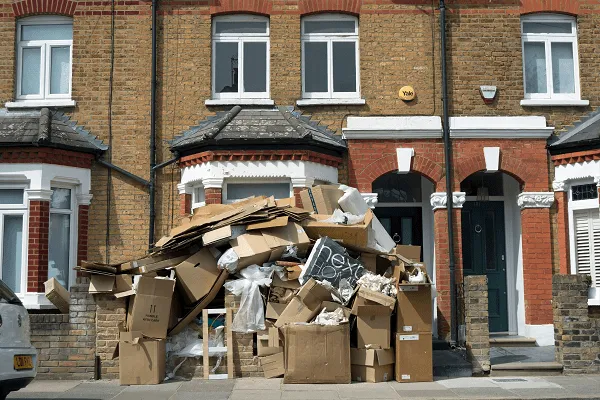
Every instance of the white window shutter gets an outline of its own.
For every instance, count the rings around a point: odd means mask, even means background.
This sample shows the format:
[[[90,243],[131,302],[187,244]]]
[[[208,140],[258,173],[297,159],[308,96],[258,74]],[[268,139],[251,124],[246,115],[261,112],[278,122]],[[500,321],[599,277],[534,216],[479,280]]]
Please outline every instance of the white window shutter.
[[[574,212],[575,228],[575,245],[576,255],[577,273],[591,275],[594,287],[600,276],[600,217],[598,209],[591,209],[589,210],[579,210]]]

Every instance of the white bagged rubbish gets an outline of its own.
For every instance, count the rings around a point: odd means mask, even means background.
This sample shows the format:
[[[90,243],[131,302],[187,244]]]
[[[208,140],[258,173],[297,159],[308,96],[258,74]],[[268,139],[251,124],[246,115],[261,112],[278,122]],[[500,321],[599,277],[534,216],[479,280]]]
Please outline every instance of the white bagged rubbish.
[[[418,265],[414,265],[414,269],[409,275],[408,280],[409,278],[409,283],[426,283],[426,276]]]
[[[357,215],[348,212],[344,212],[339,209],[335,209],[331,217],[320,222],[333,223],[345,225],[353,225],[358,224],[364,221],[365,214]]]
[[[242,269],[239,273],[242,279],[227,281],[224,285],[225,288],[235,295],[241,295],[240,307],[234,318],[232,325],[232,330],[236,332],[250,333],[265,329],[264,318],[264,305],[260,291],[260,287],[270,285],[272,280],[270,277],[272,273],[273,269],[269,267],[264,268],[254,264]]]
[[[232,274],[236,272],[238,264],[239,257],[235,251],[231,248],[224,252],[218,260],[217,265],[219,269],[225,269]]]
[[[344,315],[342,308],[338,308],[332,312],[327,312],[325,307],[321,312],[316,318],[313,324],[324,325],[339,325],[342,323],[348,322],[348,319]]]
[[[360,277],[357,283],[361,286],[374,291],[382,293],[388,296],[395,297],[397,293],[397,290],[393,282],[393,278],[387,278],[383,276],[370,273],[367,273]]]

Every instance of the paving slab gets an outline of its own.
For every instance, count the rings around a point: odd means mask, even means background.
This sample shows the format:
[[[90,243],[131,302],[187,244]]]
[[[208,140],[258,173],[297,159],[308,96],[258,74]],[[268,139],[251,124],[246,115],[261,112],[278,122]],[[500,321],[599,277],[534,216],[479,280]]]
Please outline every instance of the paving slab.
[[[229,400],[230,392],[177,392],[167,400]]]
[[[485,378],[467,377],[459,378],[436,381],[438,384],[446,388],[498,388],[497,384],[490,380]]]
[[[530,389],[553,388],[561,388],[561,386],[555,383],[550,382],[544,379],[538,378],[526,377],[521,378],[491,378],[490,380],[499,387],[510,390],[511,389]]]
[[[281,400],[281,390],[234,390],[231,394],[229,398],[231,400]]]
[[[42,392],[47,393],[52,392],[57,393],[61,393],[80,385],[83,381],[63,381],[41,380],[35,380],[27,386],[19,391],[23,393],[34,392]]]
[[[340,399],[339,395],[337,391],[324,390],[320,391],[302,391],[295,390],[291,391],[282,391],[281,400],[306,400],[308,399],[313,400],[319,400]]]
[[[527,389],[511,390],[514,394],[520,398],[529,399],[546,399],[559,398],[564,399],[569,398],[573,398],[574,396],[573,392],[560,388],[539,388],[535,389]]]
[[[403,391],[397,391],[401,399],[420,399],[418,400],[427,399],[459,399],[458,395],[449,390],[429,390],[423,391],[415,390],[407,390]]]
[[[386,383],[354,383],[350,385],[339,385],[338,390],[340,398],[353,398],[386,399],[398,399],[399,397],[396,391],[391,386]]]
[[[240,379],[236,379],[234,389],[236,390],[240,389],[253,390],[280,390],[282,386],[282,378],[264,379],[266,378],[242,378]]]
[[[178,392],[225,392],[230,393],[233,389],[235,384],[235,380],[212,380],[194,379],[190,381],[182,382],[180,388],[179,386]]]
[[[510,398],[519,398],[516,394],[510,391],[498,388],[483,387],[485,388],[458,388],[448,389],[460,397],[465,399],[472,398],[482,399],[497,398],[507,399]]]
[[[318,391],[337,391],[340,385],[332,384],[282,384],[282,389],[285,391],[294,391],[292,390],[313,392]]]
[[[398,392],[403,391],[435,391],[444,390],[445,387],[438,382],[415,382],[403,383],[392,381],[387,384]]]
[[[176,393],[174,391],[173,393],[165,392],[134,391],[136,392],[122,392],[116,396],[111,399],[115,400],[167,400]]]
[[[19,391],[15,392],[11,392],[6,399],[32,399],[30,400],[37,399],[53,399],[61,395],[61,393],[51,392],[24,392]]]
[[[175,392],[179,389],[183,382],[173,381],[169,381],[171,382],[166,382],[161,384],[155,385],[137,385],[123,386],[124,393],[135,392],[148,392],[146,391],[153,392]]]

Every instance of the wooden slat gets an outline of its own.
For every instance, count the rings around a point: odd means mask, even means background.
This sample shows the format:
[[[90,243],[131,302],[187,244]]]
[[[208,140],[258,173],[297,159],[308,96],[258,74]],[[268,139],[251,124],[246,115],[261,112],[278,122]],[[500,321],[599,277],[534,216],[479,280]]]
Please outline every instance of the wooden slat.
[[[210,366],[209,355],[209,336],[208,317],[208,313],[207,309],[203,309],[203,326],[202,324],[203,331],[203,371],[204,379],[209,379]]]
[[[226,336],[227,344],[227,372],[229,380],[234,378],[233,346],[233,333],[231,329],[233,316],[232,318],[233,309],[227,307],[226,312],[226,319],[225,326],[227,337]]]

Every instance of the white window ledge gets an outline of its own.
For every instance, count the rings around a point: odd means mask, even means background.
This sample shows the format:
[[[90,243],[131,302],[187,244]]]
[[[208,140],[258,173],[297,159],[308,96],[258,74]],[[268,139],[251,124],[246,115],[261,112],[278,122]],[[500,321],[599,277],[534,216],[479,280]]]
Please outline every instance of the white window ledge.
[[[39,108],[46,107],[73,107],[77,104],[74,100],[68,99],[54,99],[50,100],[21,100],[10,102],[5,103],[5,107],[9,109]]]
[[[46,298],[44,293],[33,293],[29,292],[27,293],[22,293],[17,295],[23,304],[26,309],[37,310],[52,310],[57,308]]]
[[[208,106],[215,105],[262,105],[269,106],[275,104],[273,100],[269,99],[207,99],[204,104]]]
[[[523,99],[520,103],[521,106],[589,106],[589,100],[562,100],[540,99]]]
[[[600,306],[600,299],[588,299],[588,306]]]
[[[340,98],[336,99],[300,99],[295,102],[299,106],[325,105],[362,105],[366,104],[366,100],[361,98]]]

